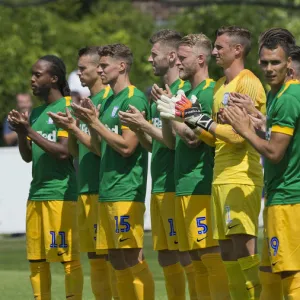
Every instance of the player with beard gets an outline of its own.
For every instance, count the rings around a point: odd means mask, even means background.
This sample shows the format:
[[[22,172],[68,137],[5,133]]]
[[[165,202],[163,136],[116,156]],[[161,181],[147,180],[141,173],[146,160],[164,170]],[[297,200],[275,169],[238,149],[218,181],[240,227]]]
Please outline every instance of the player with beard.
[[[213,239],[213,232],[211,224],[211,187],[212,181],[214,152],[212,148],[204,143],[198,142],[198,146],[193,148],[188,147],[181,137],[182,133],[196,136],[192,130],[185,124],[173,121],[177,119],[165,109],[169,104],[167,98],[161,97],[158,107],[161,113],[161,118],[171,119],[172,125],[177,133],[176,139],[175,158],[175,177],[176,193],[175,208],[178,239],[180,251],[189,251],[191,256],[196,273],[196,284],[198,299],[229,299],[229,293],[226,272],[220,256],[218,242]],[[204,34],[190,34],[182,39],[179,44],[177,52],[178,57],[177,64],[179,71],[180,79],[189,80],[193,89],[186,96],[200,104],[202,108],[208,115],[212,114],[213,93],[215,82],[209,78],[208,69],[208,65],[211,55],[211,51],[212,47],[211,42]],[[166,139],[170,139],[170,131],[168,127],[163,127],[163,133]]]
[[[151,224],[153,243],[153,249],[158,252],[158,260],[161,267],[163,268],[168,299],[185,299],[185,285],[184,270],[188,279],[189,289],[191,299],[195,299],[196,295],[194,272],[188,252],[178,252],[178,247],[177,232],[175,220],[175,204],[174,164],[175,154],[174,147],[170,150],[164,141],[162,133],[162,123],[155,100],[151,106],[151,122],[148,122],[136,108],[132,107],[126,112],[120,112],[120,118],[123,124],[135,131],[140,142],[149,152],[152,152],[151,167],[152,186],[151,207]],[[176,52],[177,44],[181,39],[181,35],[174,30],[164,29],[155,33],[149,40],[152,45],[151,54],[147,60],[153,65],[154,76],[160,76],[164,84],[170,87],[171,94],[176,94],[179,88],[185,91],[190,90],[190,83],[179,79],[179,72],[176,64],[177,56]]]

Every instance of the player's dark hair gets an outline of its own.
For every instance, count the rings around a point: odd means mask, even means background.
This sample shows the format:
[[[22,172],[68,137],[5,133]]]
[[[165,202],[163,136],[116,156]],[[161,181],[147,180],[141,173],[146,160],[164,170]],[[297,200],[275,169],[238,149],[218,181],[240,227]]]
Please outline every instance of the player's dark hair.
[[[52,76],[57,76],[58,80],[57,82],[59,89],[63,96],[70,96],[70,90],[66,77],[66,67],[64,63],[61,59],[54,55],[47,55],[42,57],[38,60],[41,60],[46,61],[50,63],[50,67],[49,72]]]
[[[235,43],[241,44],[244,48],[244,57],[246,57],[249,53],[251,49],[251,34],[249,30],[241,27],[235,26],[226,26],[228,27],[223,26],[216,30],[216,37],[220,36],[224,34],[225,34],[231,37]]]
[[[296,43],[295,38],[292,33],[287,30],[283,28],[271,28],[261,34],[258,41],[259,47],[259,52],[260,54],[262,48],[265,47],[272,50],[278,48],[276,47],[281,46],[285,52],[287,56],[289,56],[291,47],[295,45]]]
[[[117,43],[115,44],[111,44],[103,46],[98,49],[98,53],[100,57],[103,56],[110,56],[114,58],[123,60],[126,62],[127,66],[127,71],[129,71],[131,66],[133,62],[133,56],[132,52],[129,47],[123,44]]]
[[[294,45],[290,47],[290,52],[289,56],[291,57],[292,61],[292,69],[294,69],[297,80],[300,76],[300,47],[296,45]]]

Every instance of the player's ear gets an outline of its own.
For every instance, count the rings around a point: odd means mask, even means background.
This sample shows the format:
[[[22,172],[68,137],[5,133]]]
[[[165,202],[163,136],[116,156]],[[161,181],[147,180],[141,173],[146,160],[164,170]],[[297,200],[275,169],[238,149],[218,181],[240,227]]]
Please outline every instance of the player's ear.
[[[126,71],[127,66],[126,62],[122,61],[121,61],[119,65],[119,71],[122,72]]]
[[[292,69],[292,58],[290,57],[288,57],[287,62],[287,67],[288,69]]]
[[[236,56],[242,55],[241,54],[243,51],[243,46],[240,44],[236,44],[235,47],[235,52]]]
[[[55,84],[56,83],[58,82],[58,77],[55,75],[54,74],[51,78],[51,83]]]
[[[177,56],[175,51],[170,51],[169,54],[169,62],[173,64],[176,62]]]
[[[198,59],[198,64],[201,65],[205,62],[205,58],[203,54],[199,54]]]

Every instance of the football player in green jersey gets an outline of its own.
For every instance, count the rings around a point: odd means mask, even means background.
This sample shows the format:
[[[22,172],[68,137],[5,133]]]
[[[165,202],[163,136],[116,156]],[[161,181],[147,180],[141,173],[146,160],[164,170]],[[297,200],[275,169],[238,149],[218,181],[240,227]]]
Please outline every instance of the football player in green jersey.
[[[158,100],[158,108],[161,112],[161,116],[171,120],[173,127],[177,133],[176,139],[175,158],[175,171],[176,199],[175,203],[177,231],[180,251],[189,251],[191,256],[196,273],[196,283],[198,299],[228,299],[229,295],[226,271],[223,265],[217,240],[213,240],[213,233],[211,221],[211,190],[213,170],[214,150],[206,144],[199,142],[191,148],[186,138],[195,138],[196,134],[186,125],[175,121],[171,115],[165,115],[161,105],[162,101]],[[189,34],[179,42],[177,52],[178,57],[177,62],[180,78],[191,82],[192,88],[187,94],[188,98],[195,102],[198,101],[203,109],[208,115],[212,115],[213,93],[215,82],[209,78],[208,65],[211,55],[212,45],[210,40],[203,34]],[[168,127],[163,127],[163,134],[169,139],[171,132]]]
[[[282,299],[284,294],[285,299],[300,299],[300,276],[299,241],[297,237],[299,233],[299,225],[295,221],[300,209],[300,184],[299,152],[300,140],[300,84],[298,80],[290,79],[297,61],[297,48],[294,47],[285,31],[280,29],[273,29],[273,34],[264,33],[260,42],[259,61],[267,82],[271,88],[267,98],[267,113],[265,139],[261,138],[257,135],[245,109],[241,110],[237,105],[224,110],[225,116],[239,134],[249,141],[257,151],[265,157],[265,173],[266,205],[264,213],[264,222],[266,238],[263,251],[261,271],[262,290],[261,299]],[[293,65],[292,59],[295,61]]]
[[[70,91],[66,79],[66,69],[62,60],[52,54],[40,58],[33,66],[32,71],[31,84],[34,95],[42,99],[46,103],[32,110],[29,120],[27,113],[21,114],[14,110],[9,113],[9,122],[19,136],[19,150],[24,161],[32,163],[32,180],[27,205],[26,221],[27,257],[30,263],[31,274],[30,278],[34,293],[35,299],[51,299],[51,278],[49,262],[62,262],[65,270],[66,299],[82,299],[83,277],[80,261],[78,227],[77,222],[77,190],[75,174],[71,155],[68,149],[68,133],[54,124],[53,120],[48,116],[48,111],[63,112],[70,103]]]
[[[101,106],[99,120],[94,108],[89,100],[83,101],[82,106],[72,105],[75,115],[88,125],[97,147],[101,138],[101,153],[98,220],[97,249],[108,249],[109,259],[116,271],[118,291],[121,299],[145,299],[154,300],[154,282],[148,266],[142,255],[143,239],[144,232],[143,227],[143,219],[145,207],[144,202],[145,198],[147,170],[147,151],[140,145],[136,134],[127,127],[122,126],[118,115],[119,111],[127,111],[131,105],[136,107],[140,111],[144,111],[147,118],[149,115],[148,102],[144,94],[130,83],[129,74],[133,59],[131,50],[123,44],[111,44],[103,47],[99,50],[100,60],[100,75],[103,83],[111,86],[114,96],[107,99]]]
[[[158,112],[156,101],[151,104],[151,122],[148,122],[138,110],[134,108],[126,112],[120,112],[120,117],[123,124],[130,127],[136,134],[144,148],[152,152],[151,163],[152,191],[151,202],[151,221],[153,244],[154,250],[158,251],[158,260],[164,272],[165,282],[167,292],[169,300],[176,299],[185,299],[185,283],[184,270],[187,275],[191,297],[196,294],[195,281],[195,274],[188,252],[178,252],[178,248],[177,231],[175,221],[175,207],[174,203],[175,197],[174,170],[174,165],[175,153],[174,149],[169,149],[165,143],[162,133],[162,121]],[[181,34],[173,30],[164,29],[155,33],[149,40],[152,45],[151,54],[147,60],[153,65],[154,75],[161,77],[164,84],[170,86],[171,93],[175,95],[180,88],[186,92],[190,89],[190,83],[179,79],[179,72],[176,63],[177,56],[176,52],[177,48],[177,44],[182,38]]]
[[[52,113],[50,115],[55,123],[69,132],[69,149],[72,155],[79,158],[78,183],[78,189],[79,193],[78,200],[78,220],[79,226],[80,248],[81,252],[87,252],[89,258],[91,269],[91,284],[94,296],[97,300],[111,299],[111,291],[110,287],[108,266],[106,261],[107,257],[107,251],[105,250],[101,253],[96,254],[97,207],[98,201],[99,177],[100,158],[98,149],[92,147],[90,134],[87,125],[81,121],[77,127],[76,121],[69,113],[61,114],[60,115]],[[83,86],[87,86],[90,90],[92,103],[97,107],[103,100],[112,95],[110,87],[103,84],[98,70],[100,58],[98,52],[99,47],[85,47],[78,50],[78,76]]]

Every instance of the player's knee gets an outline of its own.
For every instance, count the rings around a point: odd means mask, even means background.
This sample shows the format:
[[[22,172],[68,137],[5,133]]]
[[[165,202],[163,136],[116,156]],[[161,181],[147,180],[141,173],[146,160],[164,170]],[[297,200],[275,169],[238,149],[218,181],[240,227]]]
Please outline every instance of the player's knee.
[[[237,258],[237,259],[253,255],[257,253],[256,244],[256,237],[248,235],[233,235],[232,238],[234,249],[235,254]]]
[[[139,248],[134,248],[130,249],[123,249],[123,254],[126,262],[129,267],[135,266],[136,265],[144,259],[143,250]]]
[[[122,249],[110,249],[108,252],[108,258],[110,262],[114,269],[118,270],[122,270],[128,268],[128,266],[125,260]]]
[[[189,253],[191,260],[195,260],[193,261],[197,260],[200,260],[200,256],[198,252],[198,250],[191,250],[193,251],[189,251]]]
[[[237,260],[237,258],[234,251],[233,244],[231,240],[219,240],[219,243],[221,252],[221,256],[223,261],[233,261]]]
[[[180,252],[179,250],[178,254],[179,260],[182,266],[184,267],[190,265],[192,263],[190,255],[188,251]]]
[[[179,261],[177,253],[178,251],[163,250],[159,250],[158,253],[158,261],[161,267],[164,267],[175,264]]]

